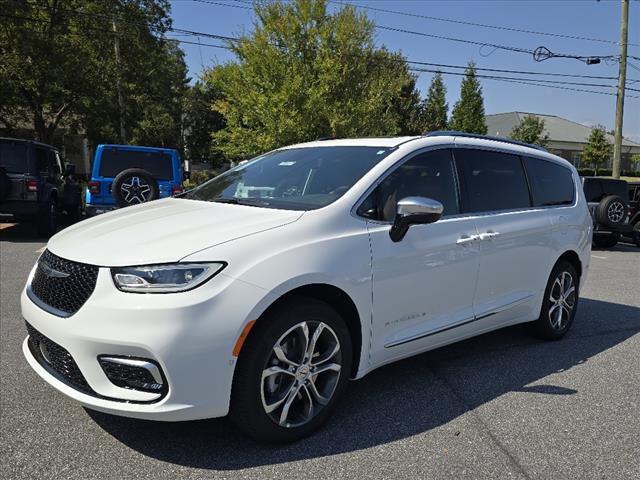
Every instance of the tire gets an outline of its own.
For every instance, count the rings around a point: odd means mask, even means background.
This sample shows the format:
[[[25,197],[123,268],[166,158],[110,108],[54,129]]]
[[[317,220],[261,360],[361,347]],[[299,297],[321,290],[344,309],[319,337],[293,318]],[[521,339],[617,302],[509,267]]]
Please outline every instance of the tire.
[[[574,320],[578,305],[579,278],[575,267],[567,261],[560,261],[554,266],[545,289],[540,316],[534,323],[535,330],[538,336],[547,340],[557,340],[562,338],[569,330]],[[560,316],[558,319],[558,311]]]
[[[38,236],[47,238],[55,234],[57,230],[57,205],[55,199],[51,198],[46,204],[44,204],[38,213],[35,218],[35,226]]]
[[[157,182],[151,173],[146,170],[137,168],[132,168],[120,172],[114,179],[112,187],[112,195],[118,207],[124,207],[148,202],[159,198],[159,187]]]
[[[352,348],[349,332],[343,320],[337,312],[327,304],[313,299],[300,297],[276,307],[257,322],[244,345],[238,360],[232,386],[230,416],[233,422],[248,435],[260,441],[280,443],[295,441],[312,433],[328,418],[345,389],[351,372]],[[319,339],[315,344],[320,352],[321,361],[300,362],[304,336],[302,324],[308,327],[309,346],[313,344],[314,333],[323,325]],[[267,370],[287,366],[286,372],[272,373],[264,376]],[[320,403],[313,393],[313,385],[326,401]],[[327,369],[319,374],[307,373],[306,368]],[[276,353],[275,345],[281,345],[280,356]],[[313,410],[308,406],[313,398]],[[291,406],[284,412],[287,402]],[[267,407],[274,409],[267,414]],[[336,373],[336,365],[341,366]],[[290,365],[293,361],[298,367]],[[339,350],[334,349],[337,343]],[[335,368],[327,368],[330,364]]]
[[[637,220],[635,224],[633,225],[632,238],[637,247],[640,247],[640,220]]]
[[[0,167],[0,202],[4,201],[9,195],[12,187],[11,181],[6,172],[5,168]]]
[[[601,224],[610,227],[615,227],[622,225],[627,214],[627,206],[625,201],[620,197],[616,195],[611,195],[606,197],[600,202],[596,208],[595,213],[596,220]]]
[[[617,233],[613,233],[601,234],[595,233],[593,236],[593,243],[596,247],[601,248],[613,248],[617,244],[620,239],[620,235]]]

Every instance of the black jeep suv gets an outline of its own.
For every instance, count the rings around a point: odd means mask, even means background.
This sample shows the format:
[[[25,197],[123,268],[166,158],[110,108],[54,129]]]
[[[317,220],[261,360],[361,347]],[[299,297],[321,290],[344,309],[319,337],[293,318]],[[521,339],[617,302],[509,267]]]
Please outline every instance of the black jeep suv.
[[[629,201],[630,199],[629,207],[630,207],[629,211],[630,223],[633,229],[631,233],[624,233],[623,236],[632,241],[640,248],[640,182],[628,182],[629,192]]]
[[[0,215],[12,215],[17,222],[33,222],[39,235],[49,236],[55,233],[57,226],[57,217],[64,209],[73,221],[78,219],[81,209],[81,187],[73,179],[73,165],[68,165],[64,170],[57,150],[52,146],[29,140],[6,138],[0,138]]]
[[[629,221],[629,199],[627,182],[610,178],[594,177],[583,177],[582,182],[585,195],[593,220],[594,225],[593,242],[595,246],[603,248],[610,248],[616,245],[623,234],[627,235],[632,232],[632,226]]]

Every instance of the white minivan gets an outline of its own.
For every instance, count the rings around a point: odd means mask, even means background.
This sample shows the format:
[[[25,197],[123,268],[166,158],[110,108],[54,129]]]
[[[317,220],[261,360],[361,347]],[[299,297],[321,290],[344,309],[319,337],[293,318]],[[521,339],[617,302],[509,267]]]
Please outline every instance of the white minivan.
[[[358,379],[382,365],[508,325],[529,322],[544,339],[559,339],[568,331],[576,314],[578,292],[588,270],[593,225],[576,170],[568,162],[541,149],[511,141],[453,132],[440,132],[418,137],[325,140],[282,148],[249,161],[180,196],[134,206],[76,224],[54,236],[32,270],[20,301],[28,332],[22,350],[31,367],[52,386],[90,409],[137,418],[173,421],[229,416],[248,434],[268,441],[290,441],[308,434],[327,419],[350,379]]]

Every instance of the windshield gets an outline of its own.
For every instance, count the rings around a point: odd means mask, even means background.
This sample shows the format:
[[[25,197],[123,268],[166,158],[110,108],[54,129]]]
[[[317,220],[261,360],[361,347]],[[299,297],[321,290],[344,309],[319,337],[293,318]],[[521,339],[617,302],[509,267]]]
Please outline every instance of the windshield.
[[[29,171],[27,159],[27,146],[23,143],[7,141],[0,141],[0,167],[3,167],[7,172],[16,173],[24,173]]]
[[[156,179],[163,180],[171,180],[173,177],[172,158],[169,154],[162,152],[131,150],[111,148],[107,148],[102,151],[99,175],[103,177],[114,177],[123,171],[132,168],[139,168],[149,171]]]
[[[341,147],[316,147],[298,148],[275,151],[254,159],[227,172],[186,193],[182,198],[210,201],[245,204],[263,207],[298,210],[308,210],[317,209],[332,203],[350,189],[362,176],[391,152],[393,148],[383,147],[339,146]]]

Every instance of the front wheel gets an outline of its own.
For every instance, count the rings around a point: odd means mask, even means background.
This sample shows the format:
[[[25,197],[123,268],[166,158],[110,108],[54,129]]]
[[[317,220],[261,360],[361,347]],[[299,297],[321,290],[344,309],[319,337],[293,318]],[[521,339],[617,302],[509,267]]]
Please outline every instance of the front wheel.
[[[562,338],[567,332],[571,326],[576,314],[578,299],[579,278],[575,267],[569,262],[561,261],[552,269],[544,295],[540,317],[534,323],[537,332],[543,339],[554,340]]]
[[[243,347],[237,364],[232,390],[230,415],[233,421],[250,436],[259,440],[271,442],[290,442],[308,435],[318,428],[328,417],[345,388],[351,371],[352,348],[348,329],[339,314],[327,304],[313,299],[300,298],[279,306],[269,313],[257,323]]]

